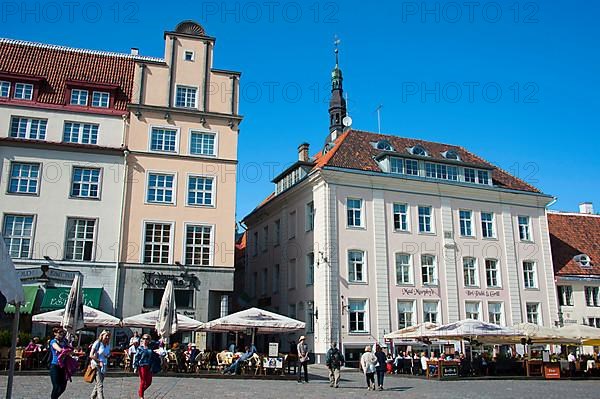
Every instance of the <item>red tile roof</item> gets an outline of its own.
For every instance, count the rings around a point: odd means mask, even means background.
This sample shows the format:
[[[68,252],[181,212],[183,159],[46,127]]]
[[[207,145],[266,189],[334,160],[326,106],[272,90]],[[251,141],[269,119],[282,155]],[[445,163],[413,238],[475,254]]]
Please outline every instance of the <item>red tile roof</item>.
[[[0,73],[40,77],[45,79],[38,96],[38,102],[55,105],[65,105],[65,97],[66,81],[83,81],[98,84],[119,86],[115,100],[115,110],[125,111],[127,103],[131,101],[134,80],[135,60],[142,57],[136,57],[131,55],[98,51],[77,49],[8,39],[0,39]]]
[[[548,221],[554,269],[556,275],[600,275],[600,215],[594,215],[548,212]],[[585,254],[589,256],[591,260],[592,267],[583,267],[576,262],[573,257],[581,254]]]

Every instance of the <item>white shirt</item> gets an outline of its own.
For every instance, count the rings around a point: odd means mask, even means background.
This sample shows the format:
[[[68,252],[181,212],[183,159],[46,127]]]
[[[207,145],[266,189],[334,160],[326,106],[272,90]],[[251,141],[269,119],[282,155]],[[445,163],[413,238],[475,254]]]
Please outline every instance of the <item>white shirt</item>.
[[[572,353],[568,355],[568,362],[576,362],[576,358]]]
[[[106,345],[99,341],[94,344],[90,352],[90,357],[94,351],[97,344],[96,356],[102,364],[102,369],[101,367],[100,372],[104,374],[106,372],[107,364],[107,358],[110,357],[110,344]],[[97,362],[92,358],[90,362],[92,367],[96,368],[98,366]]]

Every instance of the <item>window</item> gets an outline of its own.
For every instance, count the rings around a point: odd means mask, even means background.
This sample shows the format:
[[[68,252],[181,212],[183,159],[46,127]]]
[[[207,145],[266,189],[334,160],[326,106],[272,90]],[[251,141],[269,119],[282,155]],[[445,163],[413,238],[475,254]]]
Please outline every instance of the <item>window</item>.
[[[33,238],[34,220],[34,215],[15,215],[7,214],[4,216],[3,229],[3,238],[8,251],[12,258],[29,258],[31,255],[32,242]]]
[[[398,329],[401,329],[412,326],[415,322],[414,317],[414,301],[398,301]]]
[[[192,131],[190,134],[190,154],[195,155],[212,156],[216,156],[216,137],[215,133],[211,133],[203,132]]]
[[[500,302],[489,302],[488,305],[488,312],[489,322],[493,324],[502,325],[503,323],[503,304]]]
[[[600,305],[600,301],[599,294],[600,288],[596,287],[586,286],[584,288],[586,304],[589,307],[599,307]]]
[[[390,158],[390,172],[392,173],[399,174],[403,174],[404,172],[404,160],[400,158]]]
[[[387,151],[394,151],[394,150],[391,144],[388,140],[379,140],[376,144],[376,148],[380,150]]]
[[[523,264],[524,288],[531,289],[537,288],[537,279],[536,266],[534,262],[530,261],[524,261]]]
[[[528,323],[537,324],[541,325],[540,310],[540,304],[538,303],[527,303],[526,305],[527,321]]]
[[[189,290],[175,289],[174,292],[175,300],[175,304],[177,309],[193,309],[194,307],[193,294],[194,296],[194,290]]]
[[[518,216],[519,234],[521,242],[522,241],[531,241],[530,230],[530,218],[527,216]]]
[[[435,256],[431,255],[421,255],[421,263],[422,285],[438,285],[437,276],[437,271],[435,259]]]
[[[399,253],[395,255],[396,269],[396,284],[400,285],[405,284],[413,284],[413,275],[411,263],[411,255],[403,253]]]
[[[263,228],[262,247],[262,251],[265,252],[266,252],[268,248],[269,238],[269,228],[268,226],[264,226]]]
[[[367,311],[367,300],[358,300],[350,299],[348,304],[349,314],[349,332],[353,333],[367,332],[367,319],[366,315]]]
[[[204,266],[209,266],[211,262],[212,236],[212,227],[205,225],[186,225],[185,265]]]
[[[97,144],[99,126],[96,124],[81,123],[73,122],[65,122],[64,126],[63,137],[63,142],[77,143],[86,144]]]
[[[393,203],[393,211],[394,229],[398,231],[408,231],[408,219],[407,204],[403,203]]]
[[[275,232],[275,244],[276,246],[280,244],[281,240],[281,223],[279,219],[277,220],[276,220],[274,224]]]
[[[289,304],[288,307],[288,317],[295,319],[296,317],[296,304]]]
[[[450,180],[454,181],[458,181],[458,167],[454,166],[447,166],[447,179]]]
[[[260,292],[261,296],[265,296],[267,295],[268,275],[268,269],[264,268],[262,271],[261,276],[261,281]]]
[[[347,198],[347,221],[348,227],[363,227],[362,220],[362,199],[355,199]]]
[[[467,168],[465,168],[464,171],[464,181],[467,182],[472,183],[476,183],[476,174],[475,169]]]
[[[0,81],[0,97],[4,98],[8,98],[10,93],[10,89],[11,83],[7,81]]]
[[[93,258],[95,230],[95,220],[89,219],[84,219],[68,218],[67,223],[67,230],[65,260],[80,261],[91,261]]]
[[[11,124],[10,137],[15,138],[30,139],[41,140],[45,140],[46,133],[47,119],[39,119],[19,117],[12,117]]]
[[[177,138],[177,130],[173,129],[157,128],[152,128],[151,132],[150,147],[150,151],[169,152],[177,152],[176,146]]]
[[[482,236],[485,238],[494,238],[495,236],[494,221],[494,213],[482,212],[481,215],[482,232]]]
[[[279,292],[280,280],[280,265],[275,263],[274,267],[272,289],[273,294],[275,294]]]
[[[349,282],[353,283],[360,282],[366,282],[366,269],[364,261],[364,252],[362,251],[350,250],[352,251],[348,251],[348,278]]]
[[[305,229],[308,233],[308,231],[313,231],[314,229],[314,215],[315,217],[314,208],[314,202],[310,201],[306,206],[305,212],[306,216],[305,225]]]
[[[305,320],[306,326],[306,334],[310,334],[314,333],[314,302],[308,300],[307,305],[305,310],[306,312]]]
[[[14,97],[15,99],[28,100],[32,100],[33,94],[33,86],[32,84],[20,83],[16,83],[15,86]]]
[[[465,305],[465,309],[466,317],[467,319],[480,320],[480,313],[481,315],[480,306],[480,302],[466,302]]]
[[[447,169],[446,165],[442,164],[426,163],[425,164],[426,177],[441,179],[447,179]]]
[[[442,154],[446,159],[455,160],[460,160],[460,158],[458,154],[455,150],[447,150]]]
[[[558,293],[559,305],[562,306],[573,306],[573,295],[572,286],[558,286]]]
[[[313,285],[314,283],[314,252],[311,252],[307,254],[306,259],[306,285]]]
[[[109,107],[110,99],[110,93],[106,92],[104,92],[94,91],[92,95],[92,107],[108,108]]]
[[[201,206],[214,206],[214,178],[210,177],[194,176],[188,176],[188,193],[187,197],[188,205]]]
[[[83,106],[87,106],[88,100],[88,91],[86,90],[76,89],[72,89],[71,91],[71,95],[70,104],[72,105]]]
[[[8,190],[9,193],[18,194],[37,194],[39,185],[39,175],[40,163],[24,163],[12,162],[11,164],[9,185]]]
[[[426,151],[422,146],[418,145],[415,146],[411,148],[411,153],[414,155],[422,156],[426,156],[428,155]]]
[[[463,263],[464,283],[465,287],[475,287],[479,286],[479,281],[476,258],[471,257],[463,257]]]
[[[253,256],[257,256],[258,255],[259,239],[259,234],[258,232],[254,232],[253,237],[254,237],[253,242]]]
[[[100,169],[93,168],[73,167],[73,173],[70,197],[97,199],[100,197]]]
[[[148,178],[147,201],[149,203],[174,204],[175,200],[173,195],[174,189],[174,183],[175,175],[171,174],[149,173]]]
[[[584,267],[588,268],[592,266],[590,257],[588,255],[584,254],[579,254],[575,256],[574,255],[573,260],[576,262],[582,267]]]
[[[405,162],[405,174],[407,175],[411,175],[418,176],[419,174],[419,169],[418,160],[406,159]]]
[[[588,325],[593,327],[600,328],[600,318],[596,317],[591,317],[589,318],[588,319]]]
[[[472,220],[472,211],[468,210],[460,210],[459,212],[460,232],[461,236],[469,237],[473,237]]]
[[[197,108],[196,101],[197,93],[197,89],[193,87],[181,86],[177,86],[176,91],[176,102],[175,106],[185,108]]]
[[[501,277],[500,271],[498,267],[498,261],[494,259],[485,259],[486,275],[486,283],[488,288],[497,288],[501,287]]]
[[[477,173],[478,183],[481,184],[485,184],[485,185],[489,184],[489,172],[484,170],[478,170]]]
[[[194,61],[194,51],[189,50],[185,50],[184,53],[184,60],[187,61]]]
[[[293,211],[289,213],[288,218],[288,239],[293,239],[296,235],[296,211]]]
[[[295,289],[296,287],[296,259],[290,259],[289,263],[288,274],[288,289]]]
[[[436,323],[437,325],[438,321],[438,302],[436,301],[423,301],[423,306],[424,322]]]
[[[161,264],[170,264],[170,246],[172,225],[165,223],[146,223],[145,226],[144,251],[144,255],[143,259],[144,263]]]
[[[432,216],[432,208],[427,206],[418,206],[419,229],[419,233],[431,233],[432,231],[431,214]]]

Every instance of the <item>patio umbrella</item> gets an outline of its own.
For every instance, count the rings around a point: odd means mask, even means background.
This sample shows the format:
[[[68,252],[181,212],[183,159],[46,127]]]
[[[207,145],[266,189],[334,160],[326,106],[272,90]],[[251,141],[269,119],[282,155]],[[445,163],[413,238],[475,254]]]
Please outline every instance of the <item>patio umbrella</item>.
[[[202,331],[213,332],[236,332],[252,329],[253,333],[263,334],[280,333],[284,333],[302,330],[305,328],[305,323],[279,314],[256,308],[250,308],[206,323],[201,329]]]
[[[163,339],[168,340],[169,337],[177,332],[178,326],[173,281],[169,280],[166,285],[162,298],[159,310],[159,315],[155,325],[155,328],[157,332]]]
[[[125,327],[150,328],[155,328],[159,317],[159,310],[154,311],[124,318],[122,321],[122,326]],[[177,331],[193,331],[201,328],[204,324],[201,322],[186,316],[177,313]]]
[[[83,305],[83,315],[84,327],[119,327],[121,324],[121,320],[111,315],[90,307]],[[62,321],[64,317],[65,309],[60,309],[35,315],[32,317],[32,321],[35,322],[48,325],[61,325]]]
[[[6,394],[6,398],[9,399],[12,397],[12,391],[14,375],[16,347],[19,326],[20,308],[21,303],[25,301],[23,288],[21,282],[16,273],[16,269],[3,239],[0,239],[0,292],[5,298],[7,303],[15,305],[15,315],[13,320],[11,346]]]
[[[560,329],[553,327],[546,327],[531,323],[519,323],[512,326],[512,328],[518,331],[520,335],[519,337],[512,337],[512,343],[519,343],[521,338],[525,338],[537,344],[558,344],[577,343],[577,340],[566,337],[561,333]]]
[[[389,333],[384,336],[385,339],[416,339],[426,337],[428,337],[428,333],[439,326],[435,323],[425,322],[426,323],[421,323],[411,326],[406,327],[402,329]]]
[[[600,340],[600,329],[590,326],[586,325],[574,324],[570,324],[572,325],[565,326],[558,329],[563,337],[576,340],[583,345],[596,345]]]
[[[515,337],[519,336],[519,332],[511,328],[498,325],[477,320],[467,319],[456,322],[443,325],[432,330],[428,338],[443,340],[475,339],[480,342],[493,343],[499,343],[506,342],[507,338]]]
[[[65,306],[65,310],[62,321],[60,325],[70,333],[72,333],[83,328],[84,328],[83,294],[82,285],[82,278],[81,274],[77,273],[73,281]]]

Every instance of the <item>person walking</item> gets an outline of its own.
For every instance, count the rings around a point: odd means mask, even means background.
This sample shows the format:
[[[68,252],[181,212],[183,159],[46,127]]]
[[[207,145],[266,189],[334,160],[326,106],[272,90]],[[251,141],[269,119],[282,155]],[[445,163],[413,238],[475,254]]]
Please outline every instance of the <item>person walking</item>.
[[[341,366],[343,366],[345,362],[344,356],[338,348],[336,342],[332,342],[331,346],[326,355],[326,364],[329,370],[330,387],[339,388],[340,374]]]
[[[307,384],[308,382],[308,371],[309,353],[308,346],[305,342],[305,336],[301,336],[297,345],[297,349],[299,365],[298,372],[298,383],[302,383],[302,370],[304,370],[304,379]]]
[[[51,358],[50,367],[50,375],[52,386],[51,399],[58,399],[66,389],[67,384],[67,380],[64,367],[61,367],[59,360],[59,354],[68,348],[68,343],[65,337],[65,330],[60,327],[53,328],[54,339],[51,340],[49,345]]]
[[[98,340],[93,344],[89,355],[91,367],[96,369],[95,380],[95,384],[91,395],[91,399],[104,399],[103,384],[107,367],[108,359],[110,355],[111,348],[110,343],[111,333],[107,330],[103,330],[99,336]]]
[[[375,383],[374,376],[376,368],[377,362],[377,358],[372,352],[371,346],[367,345],[365,348],[365,351],[361,357],[360,364],[366,378],[367,386],[368,390],[375,390]]]
[[[377,384],[380,391],[384,389],[383,387],[385,372],[386,374],[387,359],[385,354],[382,350],[381,346],[377,344],[375,355],[377,359],[376,371],[377,377]]]
[[[150,338],[149,334],[144,334],[141,338],[139,347],[134,357],[133,366],[135,372],[139,373],[140,381],[138,395],[140,399],[144,399],[144,392],[149,388],[152,383],[152,370],[151,372],[152,350],[149,348]]]

